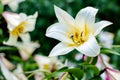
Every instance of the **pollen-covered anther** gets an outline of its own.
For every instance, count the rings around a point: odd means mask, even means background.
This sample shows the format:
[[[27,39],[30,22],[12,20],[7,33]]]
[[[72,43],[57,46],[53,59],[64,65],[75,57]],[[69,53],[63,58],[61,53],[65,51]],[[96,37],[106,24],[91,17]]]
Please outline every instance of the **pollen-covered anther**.
[[[26,23],[27,22],[22,22],[11,31],[9,32],[13,35],[20,35],[18,34],[23,33],[24,27]]]
[[[70,37],[72,40],[76,45],[80,45],[84,43],[85,41],[85,36],[83,36],[83,32],[80,33],[76,32],[75,34],[70,36]]]

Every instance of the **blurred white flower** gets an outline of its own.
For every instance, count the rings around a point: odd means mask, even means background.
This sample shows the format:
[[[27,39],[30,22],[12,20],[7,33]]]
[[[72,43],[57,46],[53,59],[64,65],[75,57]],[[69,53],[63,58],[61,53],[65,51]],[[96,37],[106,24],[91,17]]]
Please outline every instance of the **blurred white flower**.
[[[1,0],[1,3],[4,5],[8,5],[10,7],[12,11],[16,11],[18,9],[19,3],[23,2],[24,1],[26,0]]]
[[[28,39],[30,39],[30,35],[27,33],[34,30],[35,29],[35,25],[36,19],[38,15],[37,11],[34,15],[27,16],[27,15],[23,13],[17,14],[9,12],[3,12],[3,16],[7,22],[7,26],[9,30],[10,35],[8,41],[3,43],[7,45],[12,45],[16,44],[18,37],[20,37],[23,42],[31,41]]]
[[[98,59],[96,65],[99,69],[100,70],[106,69],[104,68],[107,66],[111,67],[110,66],[109,64],[110,60],[110,57],[106,56],[108,55],[102,54],[98,56]],[[101,60],[101,56],[102,58],[103,60]],[[103,62],[104,61],[104,64]]]
[[[16,70],[14,70],[14,72],[9,71],[9,70],[5,65],[3,61],[3,58],[0,57],[0,65],[1,71],[6,80],[28,80],[23,73],[24,73],[20,65],[19,64]]]
[[[44,70],[51,73],[52,72],[53,72],[63,67],[64,65],[63,66],[62,62],[61,62],[56,58],[58,57],[49,57],[36,54],[34,57],[34,59],[36,62],[39,68],[39,69],[44,71]],[[40,72],[42,73],[38,72],[35,74],[35,80],[44,80],[45,76],[44,73]]]
[[[45,70],[49,70],[47,71],[52,72],[62,67],[63,67],[62,61],[61,63],[57,58],[58,57],[48,57],[40,55],[35,55],[34,58],[35,62],[36,61],[39,68]]]
[[[101,32],[98,37],[99,40],[103,46],[103,47],[108,48],[112,48],[113,38],[114,38],[114,34],[106,31],[105,32]]]
[[[19,80],[28,80],[26,76],[25,77],[24,73],[22,69],[22,67],[19,63],[17,66],[17,70],[16,68],[13,73],[14,73],[14,74],[18,79]]]
[[[7,68],[11,70],[12,69],[16,67],[9,61],[9,60],[5,58],[5,54],[4,53],[0,53],[0,57],[4,63]]]
[[[99,56],[98,61],[96,65],[100,70],[106,69],[105,70],[105,71],[101,76],[102,80],[120,80],[120,71],[113,69],[113,68],[110,64],[110,62],[109,64],[110,58],[106,55],[101,54],[103,55]]]
[[[40,46],[38,42],[33,42],[27,41],[29,42],[18,42],[14,45],[17,49],[18,48],[20,54],[23,60],[27,60],[37,48],[41,47]]]
[[[37,72],[36,72],[34,76],[34,79],[37,80],[44,80],[45,75],[43,73]]]
[[[75,18],[75,19],[63,10],[59,8],[56,6],[54,6],[55,10],[56,17],[57,17],[59,22],[52,25],[48,28],[46,32],[46,36],[57,39],[57,40],[62,41],[59,44],[54,47],[50,53],[50,56],[54,56],[67,54],[68,53],[74,49],[76,49],[83,54],[84,54],[88,56],[93,57],[97,56],[100,52],[100,47],[97,42],[95,38],[96,35],[99,34],[100,31],[105,27],[112,24],[111,22],[107,21],[102,21],[95,23],[95,16],[98,10],[99,9],[96,9],[92,7],[87,7],[79,11]]]
[[[105,79],[108,80],[120,80],[120,71],[110,68],[106,68],[106,74],[109,76]]]

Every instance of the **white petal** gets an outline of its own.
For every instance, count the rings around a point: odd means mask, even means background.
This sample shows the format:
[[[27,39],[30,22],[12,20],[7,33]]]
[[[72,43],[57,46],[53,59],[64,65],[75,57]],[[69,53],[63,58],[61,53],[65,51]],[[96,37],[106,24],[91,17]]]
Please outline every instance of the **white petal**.
[[[38,15],[38,12],[34,12],[36,13],[33,15],[28,16],[26,20],[25,19],[26,25],[24,27],[24,32],[33,31],[35,29],[36,19]]]
[[[14,27],[15,27],[20,24],[21,20],[20,21],[20,16],[17,14],[5,11],[5,12],[2,13],[3,16],[7,22],[8,26],[8,28],[10,31],[14,29]]]
[[[120,80],[120,71],[114,69],[108,68],[106,69],[108,74],[110,78],[110,80]]]
[[[78,47],[76,49],[81,52],[81,53],[87,55],[85,56],[93,57],[97,56],[100,52],[100,47],[97,42],[94,36],[91,35],[88,40],[89,41],[87,41]]]
[[[9,38],[7,42],[4,41],[3,44],[10,45],[14,45],[17,41],[18,36],[10,34]]]
[[[76,47],[72,46],[67,45],[69,44],[64,43],[60,42],[62,43],[57,44],[52,50],[49,55],[50,56],[54,56],[63,55],[68,53],[74,49]]]
[[[16,1],[12,1],[12,2],[8,4],[8,5],[12,11],[16,11],[18,8],[18,3]]]
[[[14,0],[1,0],[1,2],[4,6],[5,5],[13,1]]]
[[[19,3],[20,3],[25,0],[12,0],[12,1],[8,3],[8,5],[11,9],[12,11],[16,11],[19,5]]]
[[[4,57],[6,55],[4,53],[0,53],[0,57],[1,57],[4,64],[8,69],[12,70],[14,68],[16,67],[9,61],[9,60]]]
[[[63,10],[56,6],[54,6],[56,17],[57,17],[59,22],[66,25],[70,27],[73,26],[74,26],[74,21],[73,17]]]
[[[16,76],[11,73],[4,64],[2,58],[0,56],[0,66],[2,73],[6,79],[7,80],[18,80]]]
[[[33,52],[39,47],[41,46],[36,42],[27,42],[29,43],[25,42],[27,43],[18,42],[15,44],[13,45],[18,48],[20,54],[23,60],[27,60],[30,56],[30,54],[31,56]]]
[[[23,80],[28,80],[26,76],[25,77],[24,73],[22,69],[22,67],[19,63],[17,66],[17,69],[14,70],[14,74],[16,75],[18,79]]]
[[[94,34],[95,36],[98,35],[103,28],[112,24],[111,22],[107,21],[101,21],[96,23],[95,22],[95,26],[96,30]]]
[[[76,16],[75,21],[76,21],[76,25],[77,23],[79,27],[82,27],[86,25],[87,26],[91,28],[95,27],[93,26],[95,21],[95,16],[98,10],[99,9],[96,9],[92,7],[87,7],[82,9],[81,9]]]
[[[28,33],[23,33],[25,34],[21,34],[19,35],[23,42],[30,42],[31,41],[30,34]]]
[[[45,56],[39,55],[35,55],[34,57],[34,61],[35,60],[37,64],[40,69],[44,69],[44,65],[49,65],[47,66],[50,68],[46,69],[50,71],[52,68],[52,64],[51,66],[52,63],[50,59],[51,58],[49,58]]]
[[[49,27],[48,28],[46,32],[46,36],[49,37],[59,40],[59,41],[68,42],[68,43],[71,42],[71,39],[68,37],[67,36],[68,33],[66,32],[68,32],[70,28],[68,28],[65,26],[59,23],[56,23],[54,24]]]

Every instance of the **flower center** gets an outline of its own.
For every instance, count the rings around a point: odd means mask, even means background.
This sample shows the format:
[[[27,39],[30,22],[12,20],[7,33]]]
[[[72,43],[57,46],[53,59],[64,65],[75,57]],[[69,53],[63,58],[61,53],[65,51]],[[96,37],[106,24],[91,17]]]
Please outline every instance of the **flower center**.
[[[81,45],[82,44],[86,41],[87,38],[88,37],[84,36],[84,32],[79,33],[77,32],[76,31],[74,35],[71,35],[71,38],[73,42],[77,45]]]
[[[70,36],[70,37],[75,44],[79,46],[80,45],[84,43],[88,38],[88,35],[90,32],[86,25],[85,25],[82,31],[80,33],[79,31],[73,32],[75,33]]]
[[[44,69],[48,70],[49,69],[49,65],[48,64],[44,64],[43,66],[43,70]]]
[[[13,35],[17,35],[17,36],[22,33],[23,33],[24,27],[26,23],[27,22],[22,22],[11,31],[9,32]]]

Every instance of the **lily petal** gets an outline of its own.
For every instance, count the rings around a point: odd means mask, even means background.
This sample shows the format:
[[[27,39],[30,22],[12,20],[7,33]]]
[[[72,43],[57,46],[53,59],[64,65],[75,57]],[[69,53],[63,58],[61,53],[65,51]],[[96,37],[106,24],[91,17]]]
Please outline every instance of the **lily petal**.
[[[0,59],[0,66],[2,73],[6,79],[7,80],[18,80],[16,76],[11,73],[4,64],[1,56]]]
[[[107,67],[106,71],[108,75],[110,78],[110,80],[120,80],[120,71],[114,69],[108,68]]]
[[[56,17],[57,17],[59,22],[66,25],[70,27],[73,26],[74,26],[74,21],[73,17],[63,10],[56,6],[54,6]]]
[[[68,42],[68,43],[71,42],[71,39],[67,37],[66,37],[68,33],[66,32],[68,32],[68,28],[65,26],[59,23],[56,23],[54,24],[49,27],[48,28],[46,32],[46,36],[59,40],[59,41]]]
[[[23,80],[28,80],[27,77],[22,73],[24,73],[22,69],[22,67],[19,63],[17,66],[17,69],[14,70],[14,74],[16,75],[18,79]]]
[[[27,17],[25,21],[26,23],[26,25],[24,27],[24,32],[33,31],[35,28],[36,19],[38,15],[38,12],[35,12],[34,15],[31,15]]]
[[[23,33],[25,34],[21,34],[19,35],[23,42],[23,43],[27,42],[26,43],[31,41],[30,34],[28,33]]]
[[[10,31],[14,29],[14,27],[15,27],[20,24],[21,20],[20,21],[20,16],[17,14],[5,11],[5,12],[2,13],[3,17],[4,17],[8,24],[8,28]]]
[[[18,48],[20,54],[23,60],[27,60],[34,51],[39,47],[41,46],[36,42],[30,42],[26,43],[18,42],[15,44],[13,45]]]
[[[17,41],[18,36],[16,35],[14,35],[10,34],[10,36],[7,42],[4,41],[3,44],[8,45],[14,45]]]
[[[76,25],[77,23],[80,28],[86,25],[91,28],[93,28],[93,27],[95,20],[95,16],[98,10],[98,9],[91,7],[87,7],[82,9],[78,12],[78,13],[75,18],[76,23]]]
[[[105,21],[102,21],[95,23],[95,26],[96,30],[94,34],[94,36],[98,35],[102,29],[106,27],[107,26],[111,25],[112,23],[113,22]]]
[[[5,54],[4,53],[0,53],[0,57],[1,57],[4,64],[8,69],[12,70],[12,69],[16,67],[9,61],[9,60],[5,58]]]
[[[51,51],[49,56],[54,56],[67,54],[68,53],[74,49],[74,46],[70,46],[67,44],[60,42],[62,43],[57,44],[52,50],[53,51]]]
[[[97,42],[94,36],[91,35],[89,39],[87,40],[89,41],[87,41],[78,47],[76,47],[77,50],[81,52],[81,53],[86,55],[87,56],[93,57],[97,56],[100,52],[100,47]]]
[[[23,2],[25,0],[12,0],[8,5],[11,9],[12,11],[16,11],[18,9],[19,3]]]

